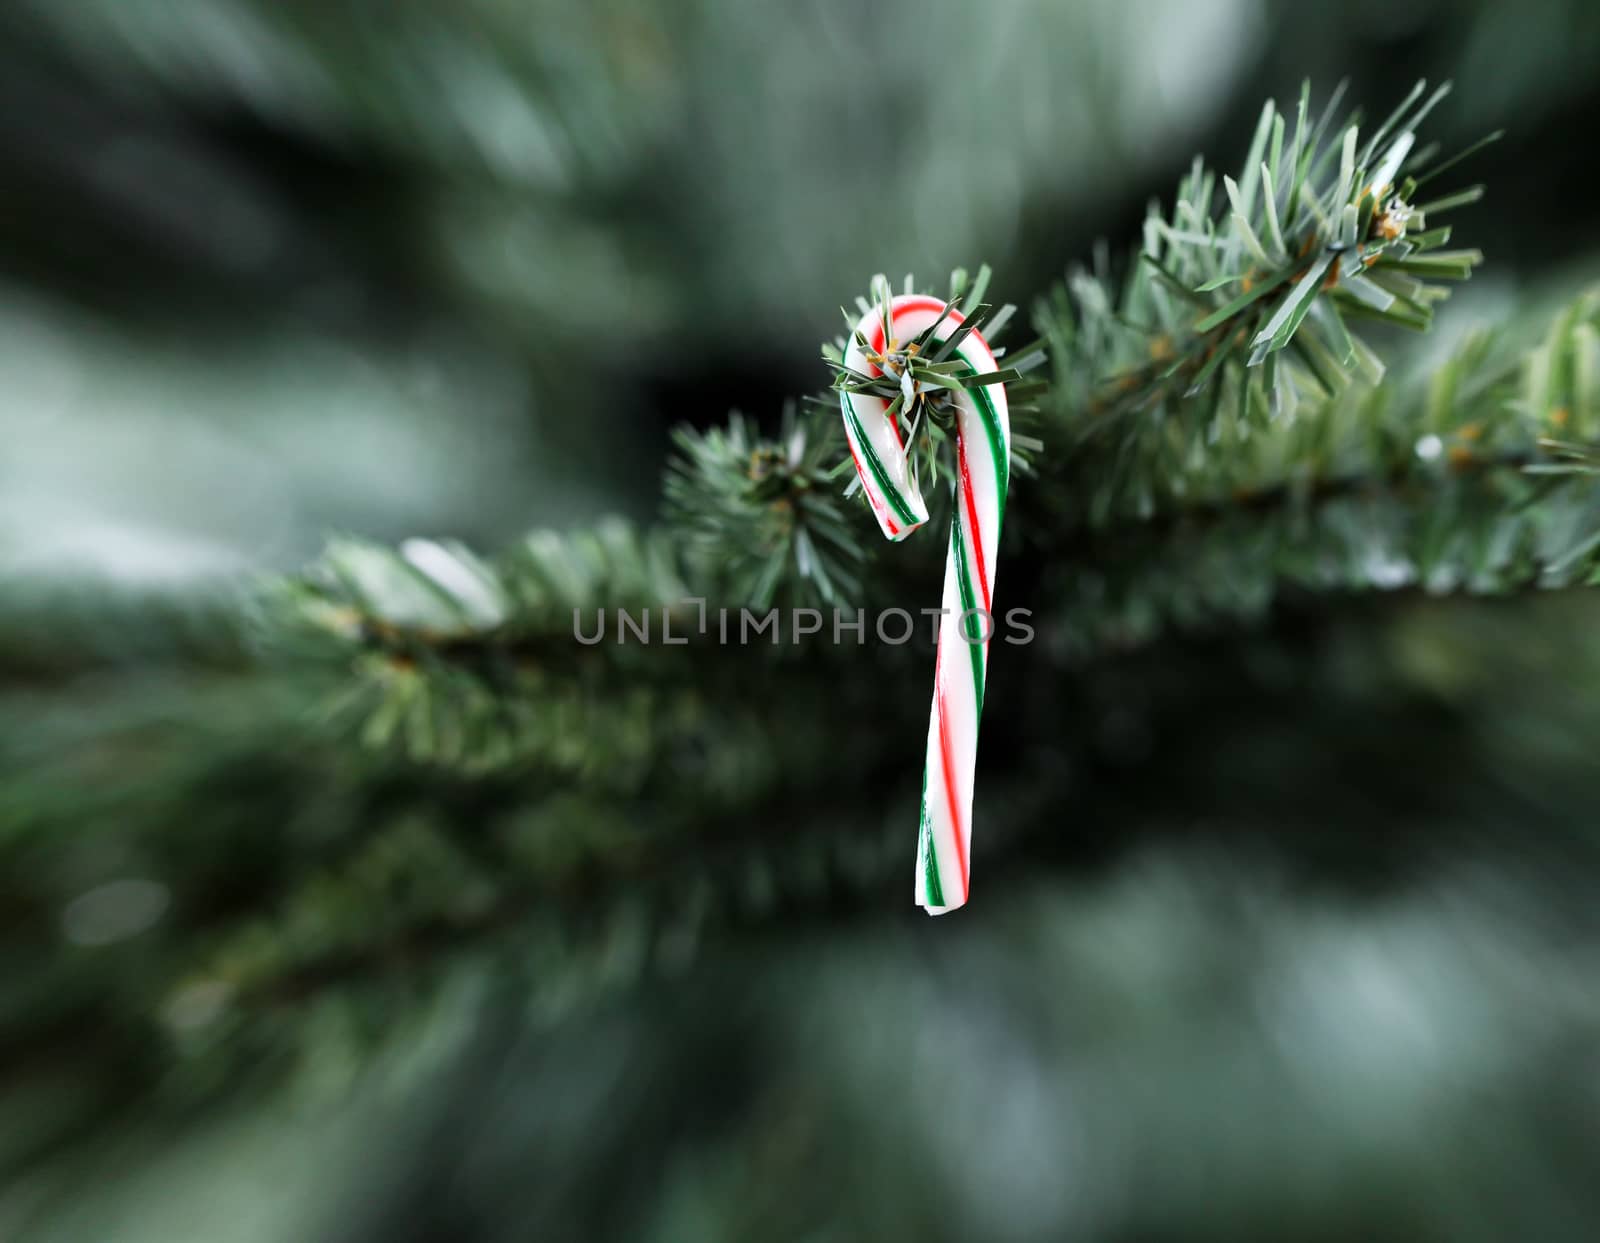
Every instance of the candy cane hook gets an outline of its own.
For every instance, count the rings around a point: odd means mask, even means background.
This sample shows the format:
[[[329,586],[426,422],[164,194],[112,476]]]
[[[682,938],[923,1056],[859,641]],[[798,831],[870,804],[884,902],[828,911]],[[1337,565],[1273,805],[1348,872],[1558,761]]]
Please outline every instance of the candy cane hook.
[[[971,811],[979,722],[983,702],[998,542],[1009,480],[1010,426],[1003,383],[940,391],[952,398],[956,413],[956,500],[947,556],[924,775],[915,886],[916,902],[935,915],[963,905],[968,900]],[[910,469],[900,431],[883,397],[842,391],[841,411],[859,479],[878,523],[888,539],[900,541],[928,520],[928,511]],[[905,374],[895,355],[935,324],[932,342],[944,342],[960,328],[964,318],[937,298],[905,294],[867,311],[847,345],[843,361],[848,370],[868,376]],[[961,338],[954,352],[975,375],[999,370],[990,347],[975,330]]]

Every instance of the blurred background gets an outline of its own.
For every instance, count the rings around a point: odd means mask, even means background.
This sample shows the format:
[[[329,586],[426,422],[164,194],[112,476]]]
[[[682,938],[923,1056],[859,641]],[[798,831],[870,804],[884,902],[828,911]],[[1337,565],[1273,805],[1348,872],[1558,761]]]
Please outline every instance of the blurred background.
[[[1429,126],[1448,151],[1505,126],[1467,175],[1491,190],[1455,227],[1489,262],[1424,342],[1385,346],[1403,370],[1482,323],[1533,322],[1600,272],[1590,165],[1600,109],[1600,7],[1587,0],[1116,0],[788,0],[394,0],[13,0],[0,18],[0,1240],[1186,1238],[1592,1239],[1600,1225],[1599,647],[1592,601],[1356,604],[1247,637],[1194,637],[1100,670],[1068,699],[1078,761],[1026,756],[993,797],[1028,828],[1027,846],[995,855],[971,910],[930,926],[899,886],[790,905],[715,936],[637,937],[620,902],[579,954],[537,915],[441,953],[397,938],[380,986],[343,990],[340,962],[287,980],[248,1021],[208,962],[272,960],[286,941],[402,918],[413,881],[384,860],[431,856],[439,826],[522,824],[535,814],[513,779],[461,784],[323,758],[311,674],[259,675],[235,617],[240,582],[306,562],[330,533],[450,535],[491,550],[533,527],[655,515],[670,427],[718,423],[735,406],[772,428],[783,400],[826,382],[815,348],[871,275],[994,264],[996,294],[1027,308],[1102,239],[1121,249],[1200,151],[1229,169],[1242,158],[1263,99],[1351,79],[1350,99],[1381,115],[1421,76],[1457,82]],[[285,905],[262,895],[360,833],[377,834],[361,890]],[[430,883],[470,887],[442,854]]]

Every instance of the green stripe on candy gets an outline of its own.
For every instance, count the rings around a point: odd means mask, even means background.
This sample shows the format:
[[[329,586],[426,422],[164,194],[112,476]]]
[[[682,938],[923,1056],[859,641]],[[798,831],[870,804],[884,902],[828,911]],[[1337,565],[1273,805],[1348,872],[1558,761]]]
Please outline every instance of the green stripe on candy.
[[[925,765],[923,776],[921,800],[921,818],[920,829],[924,859],[924,873],[929,905],[944,906],[935,846],[932,838],[932,825],[926,802],[927,770]]]
[[[973,400],[986,434],[996,479],[999,520],[995,534],[997,539],[999,534],[999,523],[1003,522],[1004,507],[1008,492],[1009,464],[1009,451],[1000,433],[997,415],[985,385],[963,390]],[[970,367],[962,375],[977,375],[977,369]]]
[[[880,491],[904,523],[914,526],[918,523],[917,519],[889,479],[871,443],[867,438],[850,401],[849,394],[841,396],[842,410],[851,427],[863,458],[878,484]]]
[[[965,541],[962,532],[962,507],[958,500],[952,528],[952,551],[957,570],[959,592],[963,606],[963,616],[977,608],[968,566]],[[957,621],[971,657],[976,708],[981,713],[984,697],[984,677],[981,642],[972,642],[969,626]],[[981,619],[970,617],[969,621],[980,626],[978,636],[981,640]]]

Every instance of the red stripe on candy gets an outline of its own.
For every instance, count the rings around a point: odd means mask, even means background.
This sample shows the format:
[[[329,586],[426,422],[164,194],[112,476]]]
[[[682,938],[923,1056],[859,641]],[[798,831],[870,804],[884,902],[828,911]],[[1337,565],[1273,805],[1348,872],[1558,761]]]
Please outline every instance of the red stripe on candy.
[[[968,515],[973,553],[977,568],[984,612],[990,611],[991,601],[980,531],[969,469],[964,437],[958,437],[957,444],[958,463],[961,477],[963,500]]]
[[[928,296],[920,296],[905,300],[894,308],[891,318],[896,320],[903,315],[925,310],[942,312],[948,304],[943,300]],[[959,326],[962,321],[959,311],[952,310],[947,318],[953,323]]]
[[[896,321],[903,315],[919,311],[927,311],[942,312],[947,304],[943,301],[929,296],[923,296],[907,300],[895,306],[891,314],[891,321]],[[882,317],[877,315],[869,342],[871,349],[877,353],[882,353],[885,346]],[[952,310],[947,317],[948,321],[958,327],[964,320],[958,311]],[[881,374],[874,365],[873,374]]]
[[[946,722],[946,709],[941,664],[936,661],[936,685],[935,692],[939,722],[938,723],[943,781],[950,816],[961,885],[962,901],[966,900],[968,893],[968,865],[963,843],[963,836],[954,781],[954,764]]]
[[[867,485],[867,475],[857,454],[854,445],[850,443],[847,436],[847,441],[854,464],[864,492],[874,513],[882,513],[881,501]]]

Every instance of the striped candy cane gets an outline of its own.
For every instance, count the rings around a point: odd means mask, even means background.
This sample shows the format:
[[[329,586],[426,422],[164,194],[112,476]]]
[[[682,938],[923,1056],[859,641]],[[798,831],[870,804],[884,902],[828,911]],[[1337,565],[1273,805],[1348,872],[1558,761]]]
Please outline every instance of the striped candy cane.
[[[935,915],[965,904],[969,885],[970,819],[979,722],[983,699],[997,548],[1009,480],[1010,428],[1004,385],[995,384],[946,391],[956,405],[956,512],[950,531],[924,774],[915,886],[916,902]],[[869,394],[842,392],[841,403],[847,436],[860,482],[884,535],[898,542],[927,521],[928,511],[909,469],[905,446],[885,399]],[[887,342],[883,307],[872,308],[859,322],[842,360],[849,370],[871,377],[884,374],[878,364],[937,323],[934,341],[946,341],[964,322],[961,315],[936,298],[906,294],[889,301]],[[999,370],[988,344],[974,330],[963,336],[954,353],[977,375]]]

